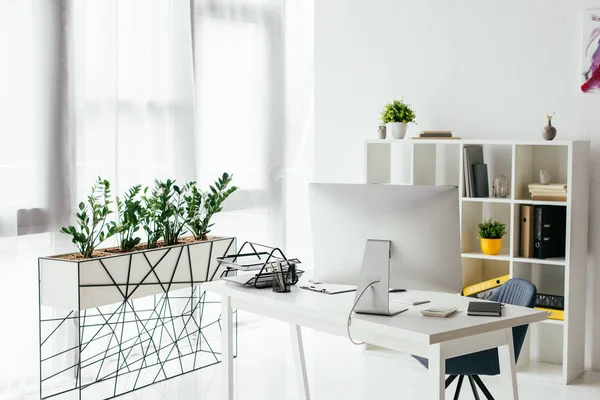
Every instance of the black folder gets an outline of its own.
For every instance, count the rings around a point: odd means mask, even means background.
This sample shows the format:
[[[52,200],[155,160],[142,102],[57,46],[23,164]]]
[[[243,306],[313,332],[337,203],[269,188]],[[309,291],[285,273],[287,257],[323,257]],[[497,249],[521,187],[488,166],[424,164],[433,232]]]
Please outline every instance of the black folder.
[[[560,257],[565,257],[566,218],[566,207],[560,206],[539,205],[535,207],[535,220],[534,227],[535,231],[534,242],[534,257],[540,259]]]

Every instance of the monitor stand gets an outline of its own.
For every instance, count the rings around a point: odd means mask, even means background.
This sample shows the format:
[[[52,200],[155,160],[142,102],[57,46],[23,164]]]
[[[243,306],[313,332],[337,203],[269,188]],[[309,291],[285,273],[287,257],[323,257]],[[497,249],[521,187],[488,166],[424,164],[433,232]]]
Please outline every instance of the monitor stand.
[[[395,308],[390,308],[389,293],[389,277],[391,253],[391,242],[388,240],[381,240],[369,239],[366,244],[359,281],[357,288],[355,300],[356,304],[355,309],[356,313],[390,316],[396,315],[408,309],[392,304]],[[375,283],[368,287],[373,281],[378,283]]]

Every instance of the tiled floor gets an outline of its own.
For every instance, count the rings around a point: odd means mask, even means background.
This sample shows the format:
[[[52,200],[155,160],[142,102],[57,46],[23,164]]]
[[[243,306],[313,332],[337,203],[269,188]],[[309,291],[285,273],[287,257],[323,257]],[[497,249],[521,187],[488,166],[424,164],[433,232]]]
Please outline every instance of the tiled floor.
[[[347,339],[304,329],[305,347],[309,379],[312,398],[316,400],[364,400],[427,399],[426,388],[426,370],[408,356],[379,352],[364,351],[362,347],[352,345]],[[299,400],[289,342],[289,330],[286,324],[241,313],[239,327],[239,356],[235,362],[237,400]],[[176,378],[121,397],[128,400],[191,399],[216,400],[220,398],[221,372],[217,366]],[[519,379],[520,398],[526,400],[545,399],[560,400],[564,399],[593,400],[600,399],[600,374],[589,373],[569,386],[528,379]],[[502,379],[498,377],[483,377],[485,382],[498,400],[506,397]],[[473,399],[466,381],[461,399]],[[101,396],[87,390],[83,399],[95,399]],[[26,400],[37,398],[33,395]],[[452,398],[453,392],[446,397]]]

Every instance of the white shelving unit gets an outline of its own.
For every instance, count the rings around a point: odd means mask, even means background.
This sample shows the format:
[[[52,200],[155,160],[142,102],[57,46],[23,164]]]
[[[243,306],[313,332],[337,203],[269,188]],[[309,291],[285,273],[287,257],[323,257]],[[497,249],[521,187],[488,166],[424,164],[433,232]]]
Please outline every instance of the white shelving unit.
[[[531,326],[519,360],[518,369],[522,375],[568,384],[584,372],[585,300],[588,228],[589,176],[588,164],[589,141],[527,141],[425,140],[405,139],[401,140],[368,140],[365,145],[365,179],[367,183],[425,185],[455,185],[463,189],[463,146],[469,144],[483,145],[484,160],[488,167],[490,190],[494,177],[503,174],[509,179],[511,187],[510,198],[464,198],[464,190],[459,190],[460,204],[463,280],[464,286],[507,274],[532,281],[538,287],[538,292],[565,296],[565,321],[550,320]],[[544,260],[520,257],[520,207],[524,205],[551,205],[567,207],[566,254],[565,258]],[[502,251],[497,257],[482,254],[477,237],[477,223],[490,217],[507,224],[507,234],[504,238]],[[538,182],[539,169],[548,169],[553,182],[567,182],[568,189],[567,202],[535,201],[529,199],[528,184]]]

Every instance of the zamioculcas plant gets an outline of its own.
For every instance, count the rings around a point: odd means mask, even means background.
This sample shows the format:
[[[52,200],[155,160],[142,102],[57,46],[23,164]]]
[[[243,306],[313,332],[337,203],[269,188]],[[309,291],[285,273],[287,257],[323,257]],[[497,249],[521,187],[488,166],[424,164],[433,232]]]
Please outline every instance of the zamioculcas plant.
[[[152,193],[148,193],[149,188],[145,187],[141,197],[143,202],[140,212],[140,219],[142,227],[146,234],[147,238],[147,248],[157,248],[158,242],[162,235],[162,228],[158,220],[155,216],[156,210],[156,204],[157,202]]]
[[[90,258],[95,248],[103,241],[120,232],[123,228],[112,222],[108,222],[107,217],[112,213],[110,206],[112,202],[110,199],[111,194],[109,182],[98,177],[97,182],[93,185],[91,193],[87,199],[87,203],[81,202],[76,213],[77,226],[62,227],[59,231],[72,236],[72,242],[76,244],[81,254],[84,258]]]
[[[186,210],[188,214],[188,225],[197,240],[206,240],[211,227],[215,224],[210,223],[212,217],[223,209],[222,204],[228,197],[238,189],[236,186],[228,187],[234,176],[224,173],[214,184],[210,186],[210,190],[205,193],[200,192],[193,184],[186,198],[187,205]]]
[[[119,246],[121,251],[130,251],[141,242],[141,238],[134,236],[139,229],[142,221],[141,220],[143,216],[141,200],[138,197],[141,191],[141,185],[136,185],[129,189],[125,194],[122,201],[119,197],[116,197],[117,209],[118,215],[117,224],[123,227],[122,231],[118,233],[119,241]]]
[[[180,236],[184,233],[187,222],[185,211],[185,203],[184,199],[185,193],[189,190],[190,184],[187,184],[182,187],[177,186],[174,180],[167,179],[166,181],[155,181],[155,186],[147,202],[153,217],[162,234],[165,246],[173,245],[177,243]]]

